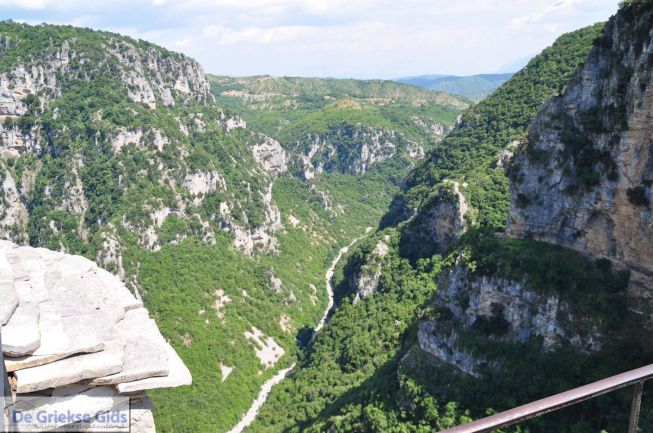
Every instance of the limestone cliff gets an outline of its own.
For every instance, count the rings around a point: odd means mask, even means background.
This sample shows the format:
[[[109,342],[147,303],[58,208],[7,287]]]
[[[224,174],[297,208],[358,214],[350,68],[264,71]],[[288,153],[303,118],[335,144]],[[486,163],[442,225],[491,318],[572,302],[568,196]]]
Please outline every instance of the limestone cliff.
[[[401,227],[402,237],[400,245],[403,255],[414,259],[422,257],[427,257],[437,253],[444,254],[468,227],[467,215],[469,210],[465,197],[461,191],[466,186],[454,181],[445,181],[436,187],[433,192],[420,207],[419,211]]]
[[[580,359],[613,359],[626,348],[629,357],[647,359],[650,349],[644,325],[651,325],[653,314],[653,222],[651,218],[651,186],[653,182],[653,129],[650,117],[653,106],[653,62],[653,5],[649,0],[626,5],[612,18],[596,41],[583,65],[561,92],[543,105],[530,127],[528,137],[519,144],[512,159],[507,151],[500,156],[500,165],[507,167],[511,189],[511,203],[506,234],[471,233],[448,258],[438,283],[438,290],[430,311],[419,321],[418,346],[426,354],[465,373],[488,379],[491,370],[510,370],[509,365],[520,363],[511,349],[529,350],[543,360],[547,353],[562,353],[572,349]],[[415,231],[419,234],[439,232],[422,227]],[[438,215],[442,214],[443,199],[438,199]]]
[[[580,352],[592,352],[602,349],[603,325],[597,318],[585,317],[574,310],[572,303],[559,293],[546,293],[535,285],[528,282],[526,277],[518,278],[509,278],[496,274],[486,274],[472,270],[463,255],[459,255],[453,266],[444,271],[440,277],[436,301],[437,313],[433,317],[420,321],[418,335],[419,347],[440,361],[454,366],[466,373],[478,375],[478,366],[497,361],[468,346],[463,341],[469,345],[470,338],[522,343],[534,338],[540,339],[543,351],[553,350],[562,345],[570,345]]]
[[[653,221],[651,213],[653,174],[653,124],[650,117],[653,104],[653,82],[652,63],[653,55],[652,26],[653,8],[649,2],[635,2],[625,7],[607,24],[583,66],[561,95],[550,100],[543,108],[532,125],[527,140],[516,154],[510,171],[511,189],[511,206],[507,232],[510,236],[529,236],[623,262],[632,270],[631,291],[633,308],[653,318]]]
[[[56,26],[32,26],[2,21],[0,31],[4,56],[0,75],[0,237],[68,251],[84,251],[124,278],[125,268],[121,255],[127,242],[152,251],[194,235],[211,245],[218,230],[230,231],[236,246],[248,253],[276,248],[275,232],[281,227],[269,184],[286,169],[285,154],[277,155],[273,140],[247,131],[245,122],[216,106],[201,65],[187,56],[112,33]]]
[[[294,159],[294,165],[305,179],[311,179],[317,174],[324,172],[338,172],[358,175],[366,173],[373,165],[394,158],[404,158],[408,160],[417,160],[423,157],[425,152],[422,144],[407,138],[404,134],[387,128],[373,127],[360,124],[353,125],[343,124],[333,126],[326,134],[310,134],[292,149],[292,153],[296,155]]]

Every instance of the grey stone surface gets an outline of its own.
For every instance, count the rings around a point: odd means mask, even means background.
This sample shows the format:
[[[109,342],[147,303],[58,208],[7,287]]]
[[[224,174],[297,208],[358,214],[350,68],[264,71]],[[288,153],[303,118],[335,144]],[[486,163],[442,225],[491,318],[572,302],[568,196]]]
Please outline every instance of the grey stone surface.
[[[17,295],[15,291],[13,281],[0,281],[0,298],[2,301],[0,304],[0,325],[5,325],[8,321],[18,305],[19,300]]]
[[[17,307],[13,314],[5,326],[2,327],[2,331],[3,353],[8,356],[23,356],[33,352],[40,346],[40,333],[38,325],[39,313],[38,304],[32,303],[21,303]]]
[[[46,301],[39,304],[39,325],[41,340],[41,345],[31,355],[18,358],[6,358],[7,371],[12,371],[42,365],[62,359],[75,354],[97,352],[104,349],[104,342],[93,332],[89,332],[88,327],[75,318],[62,317],[55,303],[51,301]]]
[[[171,346],[167,345],[166,350],[168,354],[168,366],[169,372],[168,376],[162,377],[154,377],[126,383],[118,384],[117,388],[120,393],[130,393],[152,389],[161,388],[169,388],[192,384],[192,378],[188,369]]]
[[[14,387],[18,396],[29,397],[41,396],[62,398],[89,413],[110,409],[116,395],[128,394],[131,401],[132,432],[155,433],[151,402],[142,391],[149,389],[190,384],[192,380],[190,373],[181,360],[160,333],[155,322],[144,307],[117,278],[87,259],[47,250],[28,247],[19,247],[10,242],[0,240],[0,321],[7,321],[2,330],[2,348],[5,354],[7,367],[15,376]],[[43,405],[53,405],[52,401],[43,400]]]
[[[124,347],[116,344],[108,345],[103,351],[95,353],[78,355],[48,364],[16,371],[17,385],[17,393],[27,393],[72,384],[83,380],[110,375],[121,371],[123,363]]]
[[[131,403],[131,410],[130,414],[131,416],[130,433],[154,433],[156,431],[152,412],[153,406],[152,401],[148,398],[142,398]]]
[[[128,311],[125,318],[115,326],[115,330],[118,335],[117,339],[125,343],[125,356],[123,368],[119,373],[91,381],[91,385],[102,385],[117,384],[155,377],[167,376],[169,372],[168,354],[165,349],[167,345],[153,320],[149,318],[149,314],[145,308]]]

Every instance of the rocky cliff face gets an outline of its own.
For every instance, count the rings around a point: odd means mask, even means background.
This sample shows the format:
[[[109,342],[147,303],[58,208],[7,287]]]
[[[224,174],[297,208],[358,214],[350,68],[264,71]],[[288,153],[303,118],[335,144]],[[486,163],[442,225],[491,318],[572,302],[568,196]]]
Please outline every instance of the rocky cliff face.
[[[451,365],[468,374],[478,375],[479,366],[498,362],[489,355],[485,355],[469,343],[474,340],[494,342],[501,341],[523,343],[531,339],[540,339],[543,351],[554,350],[564,345],[571,346],[581,353],[595,352],[603,348],[603,325],[600,320],[578,314],[570,302],[558,293],[546,293],[523,278],[515,279],[493,274],[489,275],[473,271],[464,256],[460,254],[452,266],[444,271],[440,278],[435,303],[437,307],[435,317],[420,321],[418,335],[419,348],[442,362]]]
[[[469,209],[467,202],[461,190],[467,186],[454,181],[446,181],[439,185],[427,200],[420,206],[420,210],[401,227],[402,237],[400,245],[403,256],[413,258],[427,257],[437,253],[445,253],[460,236],[465,232],[469,225],[466,219]]]
[[[343,125],[333,126],[329,133],[310,135],[306,138],[311,145],[307,148],[299,142],[296,150],[295,164],[304,179],[312,179],[316,174],[334,171],[349,174],[358,175],[366,173],[373,165],[387,160],[391,158],[405,158],[409,160],[418,160],[424,156],[424,149],[421,144],[406,138],[402,133],[386,128],[379,128],[362,125]]]
[[[374,293],[378,290],[384,258],[388,255],[390,238],[386,235],[382,240],[378,240],[374,248],[370,254],[366,256],[365,263],[360,265],[357,269],[354,275],[351,275],[349,283],[354,292],[353,303],[356,303]]]
[[[583,66],[561,96],[553,98],[543,108],[530,129],[528,139],[516,155],[510,173],[512,194],[507,233],[512,236],[532,236],[545,241],[568,246],[625,263],[633,272],[631,292],[634,298],[633,308],[653,317],[653,224],[651,205],[653,178],[653,159],[651,110],[653,106],[653,76],[652,72],[653,47],[651,22],[653,10],[646,2],[636,3],[625,8],[609,22]]]
[[[532,239],[497,238],[480,253],[473,251],[479,245],[472,240],[452,257],[452,261],[441,276],[433,316],[420,322],[418,338],[420,348],[442,362],[453,365],[464,372],[477,375],[483,365],[502,362],[483,341],[519,343],[540,338],[543,353],[573,346],[579,353],[597,353],[601,356],[612,356],[606,346],[632,338],[633,326],[640,327],[653,319],[653,226],[650,203],[653,180],[653,131],[649,117],[652,109],[653,8],[650,2],[633,2],[611,19],[594,45],[586,61],[561,94],[545,103],[531,125],[526,141],[520,144],[511,162],[507,163],[511,189],[511,204],[506,235],[518,238],[532,237],[545,243],[536,244]],[[562,284],[551,279],[550,271],[567,280]],[[605,313],[620,304],[623,312]],[[647,350],[641,347],[631,351],[639,355]],[[620,317],[619,321],[610,324],[610,316]],[[593,303],[600,298],[611,299],[604,303]]]
[[[0,75],[0,237],[65,250],[86,250],[108,268],[124,276],[121,254],[128,237],[135,237],[137,245],[152,251],[194,235],[211,244],[218,230],[232,233],[235,245],[247,253],[276,248],[275,233],[281,226],[269,184],[286,169],[285,154],[279,156],[272,140],[248,131],[242,118],[227,115],[215,104],[201,66],[192,59],[142,41],[136,41],[115,34],[52,26],[33,27],[9,22],[0,24],[4,54]],[[165,234],[175,224],[174,234]]]
[[[89,51],[83,36],[66,38],[59,44],[46,49],[36,57],[32,57],[11,66],[0,75],[0,116],[9,117],[21,116],[27,113],[31,102],[27,95],[39,96],[41,106],[62,96],[68,83],[77,80],[90,81],[97,78],[97,74],[119,74],[120,82],[133,102],[142,103],[152,110],[157,109],[157,102],[163,106],[172,107],[176,104],[205,103],[212,98],[202,67],[195,61],[181,54],[169,52],[154,46],[137,46],[136,42],[114,35],[106,34],[100,48],[105,54],[100,58],[96,58],[97,53]],[[17,39],[16,44],[20,45],[21,41]],[[9,132],[3,129],[3,135]]]

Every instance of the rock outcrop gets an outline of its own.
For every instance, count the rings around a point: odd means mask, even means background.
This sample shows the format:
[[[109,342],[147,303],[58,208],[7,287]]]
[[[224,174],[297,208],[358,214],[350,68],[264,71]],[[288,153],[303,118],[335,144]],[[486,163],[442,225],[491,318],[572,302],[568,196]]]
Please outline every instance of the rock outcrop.
[[[454,181],[446,181],[436,187],[435,190],[419,208],[416,213],[402,228],[402,238],[400,247],[404,256],[412,258],[428,257],[434,254],[446,252],[452,245],[466,230],[468,226],[466,218],[469,208],[461,189],[466,186]]]
[[[144,307],[117,278],[85,258],[39,248],[21,247],[7,241],[0,241],[0,321],[2,327],[2,348],[12,387],[19,400],[24,395],[37,393],[41,396],[72,396],[105,397],[128,395],[132,401],[132,432],[154,432],[150,404],[144,392],[149,389],[187,385],[191,383],[191,375],[179,357],[160,334],[154,321]],[[112,409],[102,406],[98,411]]]
[[[386,128],[372,127],[360,124],[342,124],[332,126],[327,133],[310,135],[301,143],[297,143],[292,153],[298,155],[294,158],[294,164],[305,179],[309,179],[322,172],[338,172],[357,175],[366,173],[373,165],[393,158],[400,157],[409,160],[416,160],[424,157],[424,150],[421,144],[409,139],[402,133]]]
[[[252,152],[257,163],[266,171],[276,176],[283,174],[288,170],[287,164],[288,157],[285,151],[281,145],[277,140],[266,136],[260,135],[261,142],[252,146]]]
[[[530,236],[549,242],[568,246],[595,255],[608,257],[627,265],[633,273],[631,280],[632,307],[653,319],[653,218],[651,212],[653,176],[653,124],[650,117],[653,104],[653,76],[651,62],[653,55],[652,26],[653,10],[647,2],[634,2],[609,21],[583,66],[561,96],[553,98],[543,107],[530,129],[528,140],[515,156],[510,172],[512,194],[507,233],[512,236]]]
[[[365,263],[361,265],[356,274],[351,277],[350,285],[356,291],[353,299],[354,304],[377,291],[382,270],[383,261],[389,250],[388,243],[390,239],[386,236],[384,240],[379,240],[370,254],[366,256]]]

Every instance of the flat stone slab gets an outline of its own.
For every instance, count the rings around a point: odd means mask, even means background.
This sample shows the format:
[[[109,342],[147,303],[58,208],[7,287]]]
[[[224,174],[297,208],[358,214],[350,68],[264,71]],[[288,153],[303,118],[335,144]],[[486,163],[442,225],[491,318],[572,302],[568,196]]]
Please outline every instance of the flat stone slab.
[[[39,311],[38,304],[32,303],[20,303],[5,326],[2,327],[2,335],[3,353],[7,356],[19,357],[33,353],[40,345],[40,332],[38,324],[39,318]]]
[[[152,410],[153,406],[152,402],[148,397],[131,402],[130,408],[130,433],[154,433],[156,432]]]
[[[169,372],[168,376],[162,377],[154,377],[117,385],[117,390],[121,393],[130,393],[159,388],[170,388],[192,384],[192,377],[188,369],[171,346],[165,345],[168,356],[168,366]]]
[[[6,358],[7,371],[11,372],[22,369],[43,365],[63,359],[76,354],[97,352],[104,349],[104,344],[100,338],[75,318],[65,318],[61,316],[56,304],[50,300],[39,304],[39,327],[41,339],[41,345],[29,356],[17,358]]]
[[[161,335],[154,321],[150,319],[148,311],[143,308],[128,311],[124,319],[113,328],[119,336],[119,340],[125,342],[125,357],[122,371],[116,374],[91,381],[91,385],[108,385],[124,383],[152,377],[160,377],[169,375],[168,354],[166,350],[167,343]]]
[[[18,306],[19,300],[14,288],[14,284],[13,281],[0,281],[0,299],[2,300],[0,303],[0,325],[4,325],[7,323]]]
[[[102,352],[74,356],[48,364],[16,371],[17,387],[16,393],[20,394],[33,392],[50,388],[55,388],[75,383],[83,380],[106,376],[120,372],[123,364],[124,347],[119,345],[108,345]]]

